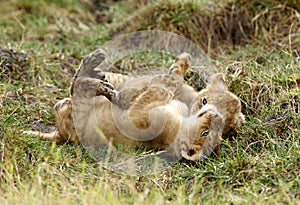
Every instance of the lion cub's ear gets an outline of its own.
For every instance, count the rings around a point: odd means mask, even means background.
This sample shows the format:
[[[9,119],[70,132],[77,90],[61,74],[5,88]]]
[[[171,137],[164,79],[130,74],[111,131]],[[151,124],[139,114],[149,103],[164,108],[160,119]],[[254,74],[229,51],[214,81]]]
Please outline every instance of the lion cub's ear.
[[[218,73],[214,75],[213,75],[210,80],[210,82],[207,87],[210,90],[227,90],[227,85],[225,75],[222,73]]]

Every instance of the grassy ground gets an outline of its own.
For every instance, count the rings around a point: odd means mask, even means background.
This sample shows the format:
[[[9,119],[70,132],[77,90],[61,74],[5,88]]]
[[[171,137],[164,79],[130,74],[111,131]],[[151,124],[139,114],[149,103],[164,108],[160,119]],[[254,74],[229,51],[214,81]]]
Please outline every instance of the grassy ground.
[[[178,1],[143,1],[135,0],[97,5],[91,5],[89,1],[50,1],[16,0],[8,1],[0,0],[0,103],[0,204],[143,204],[189,204],[300,204],[300,118],[299,114],[300,102],[300,31],[299,6],[296,1],[248,1],[244,0],[227,3],[212,3],[217,1],[186,1],[182,3]],[[146,28],[168,30],[184,35],[197,43],[214,58],[214,62],[220,71],[226,73],[231,90],[241,98],[247,122],[242,131],[230,141],[223,141],[221,158],[210,159],[204,164],[177,164],[151,176],[128,176],[113,173],[100,167],[80,146],[66,145],[59,146],[22,134],[22,130],[34,129],[51,130],[54,125],[54,114],[52,107],[59,99],[68,96],[70,82],[74,71],[83,57],[102,45],[114,35],[124,32],[139,30]]]

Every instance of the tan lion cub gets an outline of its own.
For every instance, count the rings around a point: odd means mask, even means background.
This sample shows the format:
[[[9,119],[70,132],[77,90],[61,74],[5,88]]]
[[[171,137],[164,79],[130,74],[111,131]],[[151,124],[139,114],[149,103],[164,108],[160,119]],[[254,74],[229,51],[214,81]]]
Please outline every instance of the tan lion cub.
[[[108,73],[104,73],[105,78],[108,82],[98,79],[85,77],[84,75],[78,75],[75,79],[71,89],[72,99],[68,98],[58,102],[55,106],[57,117],[57,122],[58,132],[48,133],[31,133],[41,135],[43,140],[55,141],[58,143],[70,142],[77,143],[81,142],[90,145],[99,145],[107,143],[140,146],[150,149],[166,149],[178,159],[182,157],[194,161],[201,160],[210,155],[221,143],[221,137],[224,121],[222,116],[213,105],[207,104],[190,116],[187,104],[192,103],[196,93],[193,89],[184,84],[182,80],[173,75],[171,70],[171,74],[150,76],[135,79],[117,74],[118,79],[114,81],[114,74]],[[78,72],[85,72],[94,69],[97,64],[101,63],[103,55],[103,50],[98,50],[84,59]],[[177,59],[173,65],[173,71],[180,69],[185,71],[189,67],[190,57],[184,54],[182,58]],[[107,83],[111,81],[114,85]]]

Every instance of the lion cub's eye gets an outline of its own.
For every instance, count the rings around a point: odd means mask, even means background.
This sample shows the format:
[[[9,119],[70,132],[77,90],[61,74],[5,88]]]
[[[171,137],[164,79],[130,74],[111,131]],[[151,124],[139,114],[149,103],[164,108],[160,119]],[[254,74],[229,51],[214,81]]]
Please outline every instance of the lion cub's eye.
[[[207,99],[205,98],[202,99],[202,103],[203,105],[207,104]]]
[[[206,131],[202,132],[201,136],[202,134],[202,137],[204,137],[208,136],[209,132],[207,129]]]

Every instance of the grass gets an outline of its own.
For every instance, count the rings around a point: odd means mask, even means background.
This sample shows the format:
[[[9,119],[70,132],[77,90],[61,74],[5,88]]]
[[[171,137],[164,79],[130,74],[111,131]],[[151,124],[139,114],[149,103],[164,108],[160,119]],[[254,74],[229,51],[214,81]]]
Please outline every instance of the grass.
[[[215,21],[213,17],[233,15],[226,3],[219,4],[207,1],[179,3],[156,1],[152,4],[148,1],[139,1],[108,3],[110,9],[103,11],[113,19],[111,24],[97,24],[96,13],[83,1],[0,1],[0,47],[14,50],[16,58],[7,61],[3,60],[3,53],[0,48],[0,103],[0,204],[155,204],[189,204],[300,204],[300,137],[300,119],[299,112],[300,102],[299,31],[298,4],[291,1],[284,5],[279,1],[231,1],[229,5],[236,3],[238,9],[246,9],[245,20],[241,26],[249,30],[249,35],[243,36],[237,41],[227,35],[223,38],[212,36],[213,44],[209,44],[205,24],[208,17]],[[52,107],[58,100],[68,96],[69,86],[75,69],[82,58],[104,43],[123,28],[127,31],[141,30],[145,24],[147,28],[173,31],[189,37],[212,54],[216,66],[227,75],[230,89],[241,98],[247,123],[238,135],[231,140],[223,141],[221,157],[208,159],[205,163],[188,164],[177,163],[149,176],[131,176],[114,173],[100,166],[81,146],[67,145],[59,146],[22,134],[22,130],[35,129],[47,130],[54,126],[54,113]],[[134,57],[130,56],[116,65],[124,72],[134,68],[150,69],[154,66],[163,67],[169,65],[171,59],[166,56],[146,53]],[[198,7],[210,9],[217,7],[209,16]],[[186,20],[193,16],[194,20],[185,25],[182,20]],[[216,30],[227,22],[215,24]],[[151,19],[163,19],[157,23]],[[281,18],[277,23],[271,19]],[[135,19],[135,24],[130,23],[130,19]],[[155,5],[159,12],[154,13]],[[146,17],[146,24],[141,23]],[[206,39],[201,43],[201,38]]]

